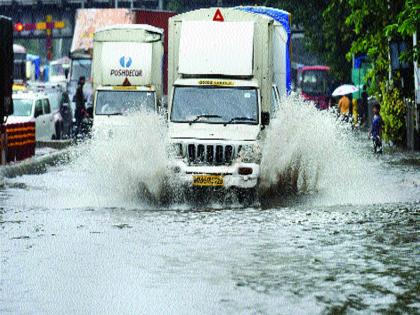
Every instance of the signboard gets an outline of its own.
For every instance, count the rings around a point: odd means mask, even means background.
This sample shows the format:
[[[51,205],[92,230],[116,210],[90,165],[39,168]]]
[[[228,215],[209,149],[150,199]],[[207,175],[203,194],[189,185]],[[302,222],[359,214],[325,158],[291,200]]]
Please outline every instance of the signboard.
[[[179,60],[179,72],[183,74],[221,75],[240,76],[252,76],[253,70],[253,48],[254,26],[254,22],[224,22],[202,21],[182,21]]]
[[[101,61],[102,77],[102,84],[115,86],[120,85],[146,85],[151,84],[152,56],[152,43],[117,42],[103,42]]]
[[[133,14],[127,9],[77,9],[76,22],[72,44],[70,52],[72,53],[79,52],[86,52],[93,49],[93,35],[97,29],[116,24],[132,24],[134,20]]]

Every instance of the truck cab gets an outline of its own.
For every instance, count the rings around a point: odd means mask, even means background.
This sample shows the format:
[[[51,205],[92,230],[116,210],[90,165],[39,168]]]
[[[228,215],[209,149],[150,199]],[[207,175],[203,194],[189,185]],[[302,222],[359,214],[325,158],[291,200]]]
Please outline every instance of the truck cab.
[[[124,117],[143,110],[157,112],[162,93],[163,30],[147,25],[116,25],[99,30],[94,34],[93,69],[94,97],[94,126],[99,129],[101,125],[112,125],[124,121]]]
[[[288,37],[280,23],[266,15],[248,12],[244,9],[230,9],[210,8],[190,12],[170,18],[169,35],[169,88],[170,86],[168,124],[174,157],[172,170],[180,185],[187,187],[221,187],[225,189],[234,189],[255,191],[259,182],[262,151],[265,130],[271,116],[279,105],[281,95],[286,93],[286,59],[281,57],[286,54]]]

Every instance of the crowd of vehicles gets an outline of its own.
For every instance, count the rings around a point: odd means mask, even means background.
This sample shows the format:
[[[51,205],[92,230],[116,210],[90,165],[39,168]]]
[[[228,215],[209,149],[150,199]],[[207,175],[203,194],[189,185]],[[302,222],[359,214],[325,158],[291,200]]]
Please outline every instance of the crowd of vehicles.
[[[265,130],[280,101],[290,90],[290,13],[270,8],[242,7],[229,9],[215,8],[198,10],[171,17],[169,21],[169,41],[167,85],[168,93],[167,117],[169,134],[175,154],[172,170],[184,187],[202,187],[206,186],[232,188],[254,192],[259,183],[261,155]],[[164,93],[165,77],[164,30],[148,25],[132,24],[128,17],[125,23],[115,23],[111,26],[94,27],[93,41],[83,48],[76,49],[77,42],[86,37],[76,26],[67,80],[68,102],[72,102],[77,80],[82,76],[92,80],[92,93],[84,91],[87,101],[91,93],[94,104],[94,128],[100,128],[105,125],[110,128],[132,112],[143,108],[160,113]],[[57,121],[52,107],[51,92],[38,93],[39,89],[34,92],[21,92],[14,95],[18,109],[14,116],[36,120],[37,140],[61,138],[62,130],[57,131]],[[67,74],[62,67],[58,72],[57,83],[61,83]],[[52,68],[59,67],[61,63],[51,63]],[[58,109],[65,103],[62,98]]]
[[[10,121],[31,119],[36,121],[36,140],[60,139],[71,136],[75,109],[74,96],[79,78],[84,76],[87,82],[83,92],[86,99],[86,107],[93,107],[94,128],[111,128],[116,125],[124,124],[124,117],[142,109],[157,112],[165,112],[174,155],[171,171],[183,187],[218,187],[231,188],[253,194],[258,187],[266,127],[282,100],[291,91],[290,38],[290,13],[278,9],[262,7],[239,7],[201,9],[177,15],[166,14],[166,23],[169,27],[160,28],[144,24],[135,24],[140,17],[129,10],[91,9],[78,11],[70,58],[51,62],[49,84],[28,86],[28,90],[15,93],[14,98],[17,109]],[[298,77],[298,86],[304,98],[315,102],[320,109],[328,108],[329,78],[329,67],[301,67]],[[167,84],[168,102],[163,102]],[[165,40],[170,48],[165,55]],[[169,60],[166,74],[165,58]],[[161,25],[166,26],[163,18]],[[105,15],[112,18],[104,19]]]

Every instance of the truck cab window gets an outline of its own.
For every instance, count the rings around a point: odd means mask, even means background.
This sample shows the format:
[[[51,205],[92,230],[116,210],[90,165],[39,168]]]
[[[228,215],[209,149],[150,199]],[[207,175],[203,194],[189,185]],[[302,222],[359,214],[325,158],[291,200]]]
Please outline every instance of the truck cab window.
[[[37,100],[35,103],[35,107],[34,116],[36,118],[42,115],[43,115],[42,101],[41,100]]]
[[[156,99],[155,92],[151,91],[122,91],[100,90],[96,95],[96,104],[95,115],[117,115],[144,110],[149,110],[154,111],[156,104]]]
[[[50,104],[48,99],[44,99],[42,100],[43,104],[43,108],[44,114],[48,114],[52,112],[51,111]]]
[[[271,113],[275,113],[278,109],[279,105],[279,96],[278,91],[276,86],[274,86],[272,87],[271,104]]]
[[[193,122],[231,124],[258,124],[258,93],[256,88],[229,88],[207,87],[176,87],[175,90],[171,113],[171,121],[176,122]]]

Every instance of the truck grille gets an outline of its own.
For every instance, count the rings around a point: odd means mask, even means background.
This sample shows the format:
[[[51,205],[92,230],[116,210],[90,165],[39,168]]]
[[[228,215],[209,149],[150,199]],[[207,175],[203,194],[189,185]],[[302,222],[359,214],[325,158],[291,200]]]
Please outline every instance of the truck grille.
[[[235,150],[234,146],[230,145],[222,145],[214,144],[216,145],[193,144],[187,144],[185,154],[190,164],[197,164],[220,165],[229,165],[235,157]]]

